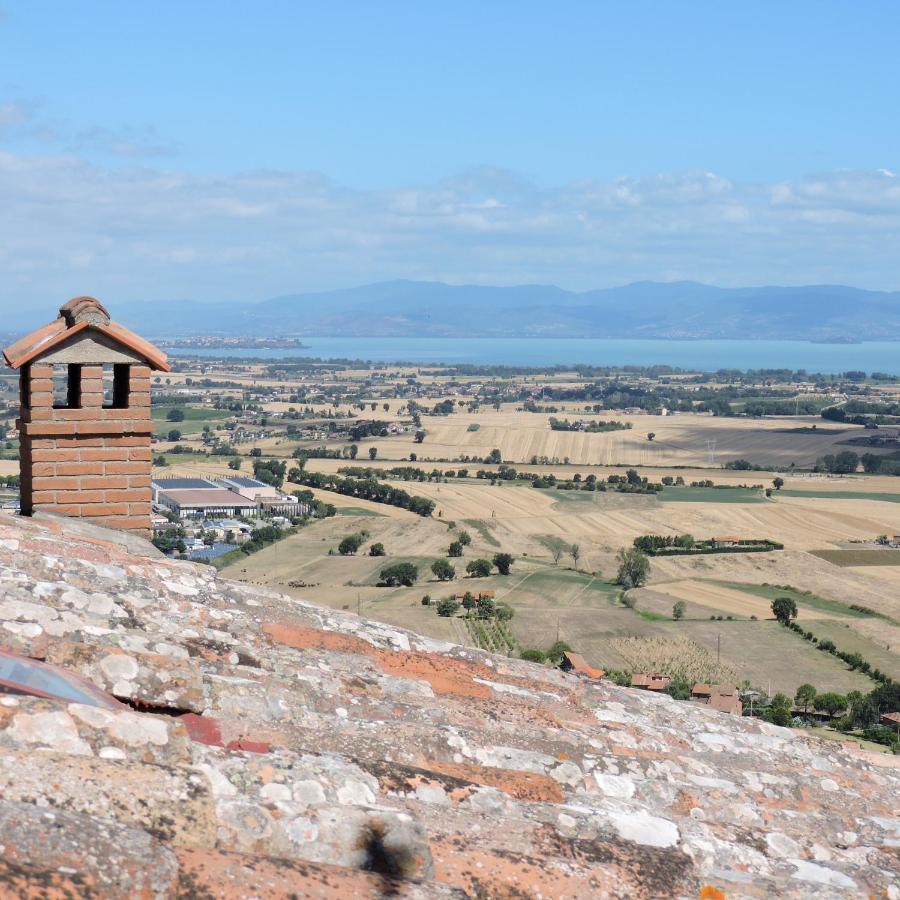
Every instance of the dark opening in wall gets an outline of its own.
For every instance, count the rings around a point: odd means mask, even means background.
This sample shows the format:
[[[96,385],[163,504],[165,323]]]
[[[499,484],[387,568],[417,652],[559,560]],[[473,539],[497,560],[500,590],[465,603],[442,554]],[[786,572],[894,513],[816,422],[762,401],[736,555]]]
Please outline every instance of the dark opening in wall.
[[[53,364],[53,408],[81,408],[81,364],[66,364]]]
[[[110,364],[103,364],[103,407],[108,408],[128,408],[129,402],[129,364]]]

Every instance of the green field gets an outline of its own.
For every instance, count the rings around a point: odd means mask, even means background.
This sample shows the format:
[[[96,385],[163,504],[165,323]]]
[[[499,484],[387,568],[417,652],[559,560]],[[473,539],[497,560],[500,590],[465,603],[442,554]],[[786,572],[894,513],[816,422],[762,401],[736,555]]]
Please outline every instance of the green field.
[[[213,429],[225,420],[233,417],[233,413],[225,410],[218,410],[206,407],[193,407],[179,404],[161,405],[154,404],[151,414],[153,420],[156,424],[156,436],[166,436],[170,430],[175,429],[185,434],[201,432],[206,425]],[[172,409],[180,409],[184,414],[184,420],[177,422],[168,421],[167,416]]]
[[[377,517],[383,517],[382,513],[367,508],[353,507],[336,507],[336,515],[341,516]]]
[[[725,581],[715,581],[716,584],[771,600],[781,597],[788,597],[794,600],[798,606],[850,617],[862,618],[871,617],[870,614],[851,609],[849,605],[791,588],[784,588],[771,585],[764,585]]]
[[[676,502],[733,503],[745,504],[765,502],[766,498],[761,490],[754,488],[745,488],[737,487],[719,488],[678,486],[666,487],[658,497],[662,503]]]
[[[900,494],[881,492],[849,491],[809,490],[791,490],[783,489],[775,494],[777,495],[795,497],[827,499],[869,500],[900,503]]]
[[[900,565],[900,550],[876,549],[831,549],[810,551],[811,554],[840,567],[873,566],[893,566]]]

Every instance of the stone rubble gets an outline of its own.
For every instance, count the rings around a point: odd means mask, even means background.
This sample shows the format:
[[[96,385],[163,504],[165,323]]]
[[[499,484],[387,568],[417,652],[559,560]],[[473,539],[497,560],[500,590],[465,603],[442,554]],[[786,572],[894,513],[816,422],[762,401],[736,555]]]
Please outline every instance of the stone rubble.
[[[900,897],[900,758],[866,753],[689,704],[459,647],[218,577],[211,568],[134,554],[120,544],[84,535],[63,521],[42,521],[0,517],[0,647],[76,672],[130,705],[117,711],[29,696],[0,693],[0,893],[14,896],[145,897],[480,897],[484,898],[797,897]]]

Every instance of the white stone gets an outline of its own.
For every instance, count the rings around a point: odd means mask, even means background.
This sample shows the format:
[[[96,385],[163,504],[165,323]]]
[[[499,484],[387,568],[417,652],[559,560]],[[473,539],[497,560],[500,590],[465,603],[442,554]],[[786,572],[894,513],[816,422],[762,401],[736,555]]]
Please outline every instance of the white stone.
[[[260,791],[260,796],[264,799],[271,802],[287,802],[291,800],[292,796],[290,788],[286,785],[280,783],[272,782],[264,785]]]
[[[293,783],[292,793],[294,801],[308,805],[322,803],[326,800],[325,792],[319,782],[312,780],[303,780]]]
[[[678,843],[680,836],[677,826],[671,821],[641,812],[610,813],[610,818],[614,828],[622,839],[649,846],[660,847],[670,847]]]
[[[126,759],[127,757],[124,751],[119,748],[112,746],[108,746],[101,748],[98,752],[98,756],[103,759],[120,761]]]
[[[825,778],[820,781],[820,785],[823,790],[829,792],[835,792],[840,790],[839,786],[833,779]]]
[[[852,889],[857,889],[854,881],[845,875],[835,870],[800,859],[790,859],[789,862],[796,868],[796,872],[792,874],[792,878],[814,883]]]
[[[100,662],[100,667],[106,676],[112,681],[131,681],[135,679],[139,672],[139,665],[135,659],[125,654],[112,654],[103,658]]]
[[[612,775],[595,772],[594,777],[600,790],[607,796],[619,799],[629,799],[635,794],[635,786],[633,781],[629,778],[624,776]]]
[[[220,771],[210,764],[203,763],[198,765],[196,768],[205,774],[209,780],[213,796],[217,798],[234,797],[237,793],[237,789]]]
[[[353,779],[349,779],[337,790],[337,798],[339,803],[347,805],[371,805],[375,800],[375,796],[371,789],[364,782]]]
[[[446,805],[449,803],[449,799],[444,789],[439,785],[421,785],[416,788],[415,794],[416,798],[422,802]]]
[[[798,857],[801,851],[800,845],[791,838],[784,834],[779,832],[770,832],[766,837],[766,841],[769,851],[769,855],[781,858]]]
[[[17,714],[7,731],[8,736],[23,743],[34,744],[45,744],[50,748],[61,752],[82,755],[94,755],[88,744],[81,739],[74,721],[67,713],[60,711],[33,714]]]

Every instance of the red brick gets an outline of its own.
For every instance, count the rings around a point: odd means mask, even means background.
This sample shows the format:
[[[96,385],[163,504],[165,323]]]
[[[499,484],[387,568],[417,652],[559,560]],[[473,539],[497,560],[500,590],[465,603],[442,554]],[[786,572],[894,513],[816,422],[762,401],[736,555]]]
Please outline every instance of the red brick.
[[[79,485],[81,489],[92,490],[126,489],[128,486],[128,481],[127,477],[121,476],[110,476],[109,475],[96,477],[82,477]]]
[[[60,411],[52,409],[49,405],[46,407],[35,405],[28,408],[23,408],[22,413],[25,420],[30,422],[41,421],[56,421],[58,417],[56,414]]]
[[[84,461],[115,461],[122,460],[124,454],[121,450],[101,448],[96,449],[92,448],[88,448],[80,451],[80,458]]]
[[[44,490],[40,491],[32,491],[32,498],[34,503],[44,505],[56,503],[57,491],[49,491]]]
[[[53,364],[48,364],[32,363],[29,368],[29,372],[32,378],[52,378],[53,374]]]
[[[56,446],[60,448],[70,448],[80,450],[86,447],[100,447],[104,446],[104,439],[101,437],[88,437],[83,435],[78,437],[62,437],[56,439]]]
[[[106,463],[106,474],[146,474],[148,470],[148,466],[146,462],[138,461],[122,461],[112,462]]]
[[[106,438],[106,447],[146,447],[150,435],[142,437],[135,435],[129,435],[126,437],[114,437]]]
[[[56,497],[60,503],[101,503],[104,499],[103,491],[99,490],[90,491],[86,490],[73,490],[71,491],[60,491],[56,493]]]
[[[46,422],[48,423],[39,422],[37,423],[28,423],[26,433],[33,436],[56,435],[75,435],[75,423]]]
[[[128,475],[128,483],[130,488],[150,488],[151,484],[151,476],[148,474],[144,475]]]
[[[54,504],[52,508],[53,511],[62,515],[73,516],[77,517],[81,515],[82,506],[76,504]]]
[[[149,503],[151,499],[149,488],[132,488],[123,490],[107,490],[105,499],[110,502],[125,502],[134,504],[143,503]]]
[[[112,516],[127,516],[129,513],[129,506],[125,503],[105,503],[82,505],[81,514],[83,517]]]
[[[78,450],[61,449],[50,447],[43,447],[41,448],[34,448],[31,452],[31,457],[34,462],[45,461],[78,461]]]
[[[130,503],[130,515],[144,515],[149,521],[150,511],[150,503]]]
[[[143,461],[150,462],[152,458],[152,451],[148,448],[133,448],[128,450],[128,459],[131,461]]]
[[[35,477],[33,480],[33,488],[36,490],[68,490],[80,488],[79,479],[74,477],[65,477],[53,476],[51,477]]]
[[[31,467],[31,472],[33,476],[51,476],[56,474],[57,466],[54,462],[39,462],[37,463],[33,463]]]
[[[103,462],[72,462],[70,463],[59,463],[56,467],[56,475],[90,475],[103,476]]]
[[[151,370],[149,366],[143,365],[131,365],[129,373],[131,378],[149,378],[151,375]]]

